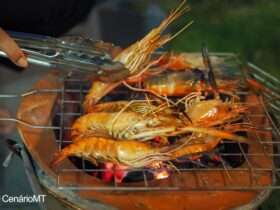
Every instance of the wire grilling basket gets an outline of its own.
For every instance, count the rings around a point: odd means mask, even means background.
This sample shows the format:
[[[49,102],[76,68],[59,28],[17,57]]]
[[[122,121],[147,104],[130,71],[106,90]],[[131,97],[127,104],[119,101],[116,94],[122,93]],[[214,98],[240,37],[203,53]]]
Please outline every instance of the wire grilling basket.
[[[210,54],[225,59],[226,65],[222,64],[221,69],[231,68],[235,71],[233,76],[245,81],[251,78],[266,88],[261,91],[249,88],[244,81],[236,94],[242,98],[246,104],[253,105],[254,108],[245,113],[243,121],[248,127],[255,128],[248,131],[239,133],[250,140],[250,144],[239,143],[225,140],[214,150],[197,157],[191,157],[174,163],[174,170],[163,171],[159,169],[122,169],[121,173],[126,173],[125,177],[120,183],[116,174],[120,173],[119,169],[107,169],[96,167],[85,160],[77,158],[70,158],[72,163],[63,164],[61,168],[56,171],[56,185],[59,189],[68,190],[125,191],[147,191],[170,190],[180,191],[227,190],[255,190],[279,188],[274,178],[279,169],[279,154],[278,149],[280,142],[279,124],[280,120],[279,81],[251,63],[241,70],[238,62],[233,54]],[[26,132],[43,133],[52,133],[52,139],[40,141],[40,144],[48,145],[52,140],[58,151],[72,142],[68,135],[71,125],[75,119],[83,114],[81,106],[89,87],[85,81],[71,77],[59,78],[56,85],[49,85],[20,94],[2,94],[1,97],[22,97],[23,101],[31,97],[38,97],[42,99],[46,97],[51,97],[47,106],[49,111],[45,113],[35,110],[33,114],[50,116],[42,120],[32,120],[30,115],[18,114],[18,118],[2,118],[1,120],[17,122],[20,128],[20,132],[25,143],[27,138]],[[127,91],[122,88],[113,92],[108,100],[119,100],[126,97]],[[102,180],[102,175],[109,170],[114,174],[111,182],[105,184]],[[38,151],[33,154],[37,146],[27,146],[33,158],[37,160]],[[50,157],[54,154],[53,148],[49,152],[41,151]],[[41,161],[36,161],[39,166]],[[137,97],[133,94],[132,98]]]

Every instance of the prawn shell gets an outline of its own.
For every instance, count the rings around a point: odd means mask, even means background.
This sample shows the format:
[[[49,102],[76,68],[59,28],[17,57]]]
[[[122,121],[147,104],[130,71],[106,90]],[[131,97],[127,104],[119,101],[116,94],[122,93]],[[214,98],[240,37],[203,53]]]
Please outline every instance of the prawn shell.
[[[196,90],[199,88],[199,84],[195,82],[195,80],[193,77],[193,73],[190,71],[186,71],[184,72],[169,72],[153,77],[150,78],[145,81],[144,84],[145,89],[151,90],[161,95],[168,96],[183,96]]]
[[[152,155],[158,153],[157,149],[152,148],[149,144],[144,144],[146,143],[130,140],[124,140],[116,141],[112,139],[105,138],[99,137],[87,137],[85,138],[81,138],[73,143],[64,148],[56,154],[50,164],[52,168],[56,167],[60,164],[68,157],[72,156],[81,157],[90,161],[94,164],[97,164],[97,162],[109,162],[126,165],[132,167],[145,166],[145,162],[140,161]]]

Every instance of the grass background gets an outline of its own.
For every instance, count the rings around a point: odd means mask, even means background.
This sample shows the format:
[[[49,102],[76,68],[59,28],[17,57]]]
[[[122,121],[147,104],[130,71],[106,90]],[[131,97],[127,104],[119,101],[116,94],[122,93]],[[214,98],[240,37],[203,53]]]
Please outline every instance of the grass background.
[[[240,55],[243,59],[254,63],[276,77],[280,78],[280,0],[192,0],[188,0],[191,10],[186,17],[180,18],[179,23],[174,24],[172,31],[177,31],[185,25],[188,21],[193,20],[195,21],[193,25],[169,44],[169,48],[175,51],[200,51],[202,42],[206,42],[210,51],[223,52],[234,52]],[[280,210],[280,190],[275,190],[270,197],[259,209],[264,210]],[[178,1],[170,0],[162,0],[161,3],[163,8],[167,11],[178,6]]]
[[[172,31],[177,31],[191,20],[195,21],[193,25],[169,44],[169,48],[176,51],[200,51],[202,42],[206,42],[210,51],[223,52],[234,52],[240,55],[243,59],[254,63],[268,72],[279,78],[280,78],[280,28],[280,0],[221,0],[189,0],[189,5],[192,7],[190,12],[173,25]],[[178,1],[170,0],[162,0],[161,3],[163,8],[169,11],[171,8],[175,8],[178,4]]]

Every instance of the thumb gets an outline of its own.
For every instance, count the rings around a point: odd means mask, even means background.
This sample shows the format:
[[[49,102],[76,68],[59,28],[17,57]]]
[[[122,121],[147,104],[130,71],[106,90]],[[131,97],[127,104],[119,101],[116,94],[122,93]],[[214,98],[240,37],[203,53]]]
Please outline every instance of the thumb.
[[[27,60],[23,52],[22,51],[13,39],[1,28],[0,29],[0,49],[7,54],[7,55],[12,62],[21,67],[25,67],[24,68],[28,66]]]

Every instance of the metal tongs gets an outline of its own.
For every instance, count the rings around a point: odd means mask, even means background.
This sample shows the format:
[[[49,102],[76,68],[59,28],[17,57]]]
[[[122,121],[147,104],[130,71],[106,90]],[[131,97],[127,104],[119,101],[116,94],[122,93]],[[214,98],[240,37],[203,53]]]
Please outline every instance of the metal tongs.
[[[91,78],[98,79],[102,81],[112,82],[121,80],[128,75],[128,71],[121,62],[114,62],[110,54],[100,47],[103,42],[90,39],[79,36],[70,36],[62,38],[55,38],[41,35],[18,32],[8,32],[13,39],[15,40],[27,57],[28,62],[36,65],[63,70],[69,72],[90,73]],[[7,55],[2,51],[0,51],[0,57],[7,57]]]

